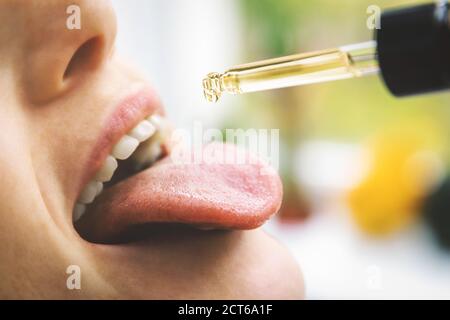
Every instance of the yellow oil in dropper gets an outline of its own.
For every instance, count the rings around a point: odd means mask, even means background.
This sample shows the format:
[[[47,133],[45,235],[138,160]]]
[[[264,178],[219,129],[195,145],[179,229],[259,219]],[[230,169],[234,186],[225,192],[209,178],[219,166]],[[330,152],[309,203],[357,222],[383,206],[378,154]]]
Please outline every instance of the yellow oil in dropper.
[[[375,74],[379,71],[376,52],[376,41],[362,43],[333,49],[278,58],[237,66],[222,74],[216,73],[210,73],[203,81],[204,97],[211,102],[217,102],[223,93],[238,94],[282,88],[365,76]]]

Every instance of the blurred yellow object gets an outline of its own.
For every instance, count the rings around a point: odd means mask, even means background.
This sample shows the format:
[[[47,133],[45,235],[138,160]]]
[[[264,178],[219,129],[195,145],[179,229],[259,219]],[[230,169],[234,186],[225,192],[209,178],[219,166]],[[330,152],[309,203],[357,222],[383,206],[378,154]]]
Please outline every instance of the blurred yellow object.
[[[417,215],[419,206],[432,187],[438,182],[444,172],[439,150],[440,136],[435,125],[428,123],[416,122],[398,126],[394,129],[385,131],[377,135],[367,145],[368,158],[366,163],[368,169],[360,184],[353,189],[348,196],[348,200],[352,215],[357,225],[365,232],[372,235],[387,235],[401,229],[412,222]]]

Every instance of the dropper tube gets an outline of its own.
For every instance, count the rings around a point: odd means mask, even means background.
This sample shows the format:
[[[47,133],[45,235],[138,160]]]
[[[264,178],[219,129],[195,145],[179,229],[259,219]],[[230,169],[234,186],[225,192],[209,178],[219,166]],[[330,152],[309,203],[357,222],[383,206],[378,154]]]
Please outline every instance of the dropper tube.
[[[203,81],[204,95],[210,101],[217,101],[224,92],[235,94],[281,88],[363,76],[379,73],[387,88],[396,98],[450,89],[450,5],[448,0],[441,0],[430,3],[397,8],[383,11],[380,20],[381,27],[374,31],[374,41],[327,50],[278,58],[234,67],[222,74],[212,72]]]
[[[268,90],[338,80],[377,74],[379,70],[377,59],[376,40],[368,42],[315,52],[294,55],[236,66],[222,74],[216,73],[210,73],[203,81],[204,94],[206,99],[211,102],[217,102],[223,93],[238,94]]]

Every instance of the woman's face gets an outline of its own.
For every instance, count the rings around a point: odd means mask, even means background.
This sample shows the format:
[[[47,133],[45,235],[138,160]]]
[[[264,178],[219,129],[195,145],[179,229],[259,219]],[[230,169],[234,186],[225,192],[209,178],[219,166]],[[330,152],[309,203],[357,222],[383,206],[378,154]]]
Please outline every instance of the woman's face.
[[[81,28],[67,28],[68,17],[75,11],[65,11],[75,1],[55,0],[0,0],[0,92],[1,96],[0,139],[0,240],[3,244],[0,254],[0,298],[287,298],[302,298],[303,286],[299,270],[284,248],[260,231],[207,231],[177,226],[164,226],[144,229],[145,238],[125,243],[121,237],[130,228],[153,222],[181,222],[194,225],[244,229],[258,226],[279,207],[281,192],[277,176],[256,177],[255,168],[177,167],[169,163],[156,165],[152,168],[103,191],[73,226],[86,202],[91,202],[92,181],[105,182],[110,172],[104,172],[108,155],[127,157],[137,137],[150,135],[149,123],[157,130],[164,131],[149,120],[131,133],[132,129],[150,116],[163,113],[155,94],[140,75],[119,61],[114,53],[114,43],[117,27],[114,13],[109,1],[76,0],[75,4],[80,8]],[[73,289],[71,276],[79,276],[81,289]],[[229,176],[235,176],[243,185],[230,185]],[[135,140],[122,141],[126,133]],[[161,137],[161,146],[156,153],[166,150]]]

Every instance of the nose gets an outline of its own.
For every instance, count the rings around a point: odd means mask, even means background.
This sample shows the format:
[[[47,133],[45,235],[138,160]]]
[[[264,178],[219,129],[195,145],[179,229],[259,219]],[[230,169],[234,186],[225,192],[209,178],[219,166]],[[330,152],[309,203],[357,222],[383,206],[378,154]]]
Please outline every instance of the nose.
[[[30,30],[24,42],[23,67],[22,71],[27,98],[32,102],[38,104],[51,101],[68,92],[88,76],[100,68],[109,57],[113,48],[117,27],[115,14],[109,1],[99,0],[84,0],[76,1],[76,5],[71,2],[55,0],[45,2],[39,1],[39,5],[33,6],[29,16],[27,30]]]

